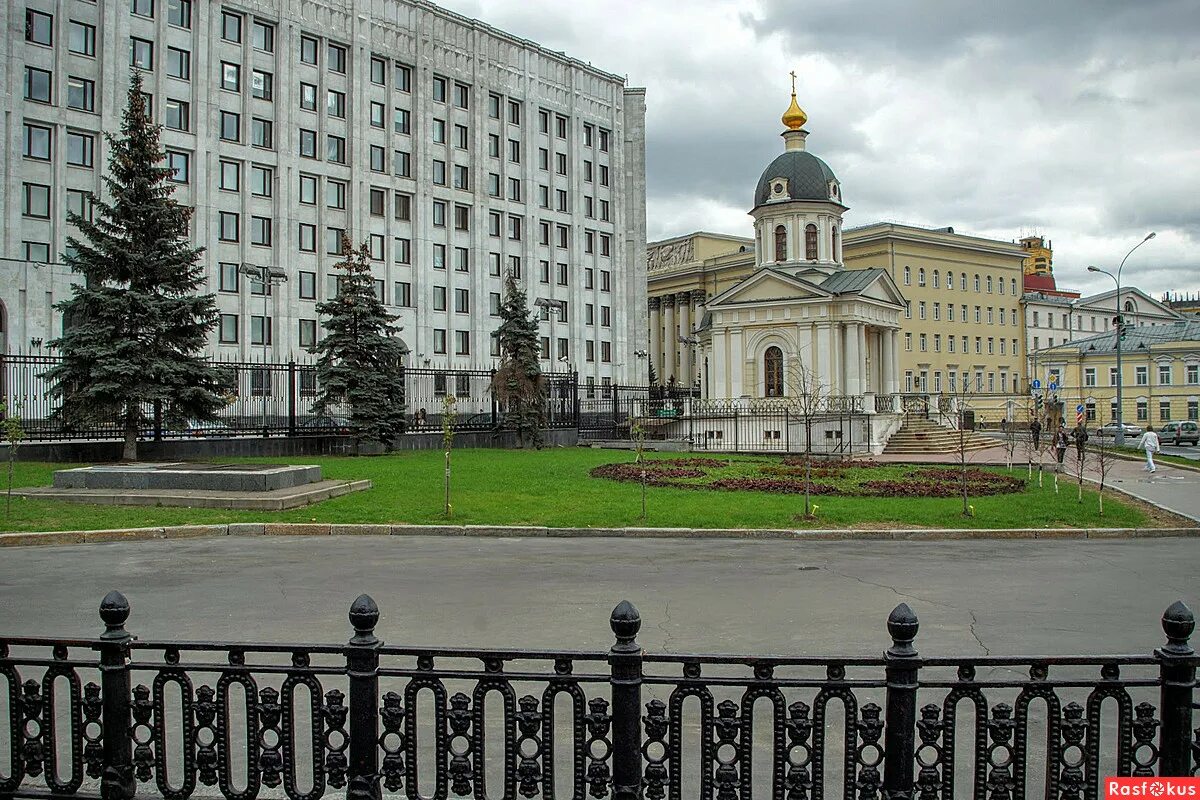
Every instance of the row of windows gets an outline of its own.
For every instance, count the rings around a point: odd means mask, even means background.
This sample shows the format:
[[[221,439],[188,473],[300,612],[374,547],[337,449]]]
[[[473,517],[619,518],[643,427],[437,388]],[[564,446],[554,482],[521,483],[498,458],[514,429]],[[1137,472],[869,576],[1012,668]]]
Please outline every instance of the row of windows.
[[[1169,386],[1173,385],[1174,370],[1171,364],[1158,364],[1157,369],[1157,386]],[[1200,364],[1185,364],[1185,385],[1200,385]],[[1149,385],[1150,368],[1146,366],[1134,366],[1134,385],[1141,386]],[[1084,386],[1089,387],[1097,387],[1097,368],[1090,367],[1083,370]],[[1108,386],[1117,386],[1117,367],[1108,368]]]
[[[986,293],[992,293],[995,287],[999,294],[1006,294],[1006,283],[1004,278],[986,275]],[[954,291],[955,285],[955,274],[952,270],[945,273],[945,289]],[[942,281],[940,270],[934,269],[932,273],[932,288],[941,288]],[[926,287],[926,268],[918,268],[917,273],[917,286]],[[903,268],[903,283],[907,286],[912,284],[912,270],[908,265]],[[985,283],[977,272],[973,277],[973,288],[975,292],[980,292]],[[968,274],[964,272],[959,274],[959,284],[961,291],[968,291]],[[1009,279],[1010,292],[1015,298],[1018,294],[1016,277]]]
[[[1018,354],[1018,339],[1011,339],[1011,352],[1008,347],[1008,340],[1003,338],[986,337],[986,354],[995,354],[998,340],[999,355]],[[919,352],[928,352],[930,339],[932,338],[933,352],[942,352],[943,334],[935,334],[919,333],[917,337]],[[946,352],[951,353],[960,352],[964,354],[969,353],[970,337],[966,336],[956,337],[952,335],[945,335]],[[907,331],[904,335],[904,349],[909,352],[913,352],[913,333]],[[984,337],[976,336],[974,340],[974,352],[981,355],[984,351]],[[961,341],[961,350],[956,343]]]
[[[940,370],[933,372],[931,389],[929,372],[921,369],[918,374],[908,369],[905,373],[905,393],[928,392],[940,393],[943,391],[942,374]],[[1009,372],[1000,370],[998,384],[996,373],[976,370],[974,374],[974,392],[984,392],[996,392],[998,385],[999,391],[1004,392],[1009,383]],[[971,374],[967,371],[962,371],[961,378],[957,370],[947,370],[947,391],[956,391],[960,385],[962,391],[971,391]],[[1018,391],[1018,376],[1013,374],[1011,380],[1013,394]]]
[[[974,306],[973,321],[978,324],[983,324],[984,316],[986,310],[986,324],[993,325],[998,311],[1000,325],[1018,325],[1018,312],[1016,308],[1011,309],[988,307]],[[956,317],[956,308],[954,304],[947,303],[946,308],[946,321],[951,322],[959,321],[967,324],[971,319],[968,314],[968,306],[964,303],[958,308],[962,309]],[[939,322],[942,318],[942,304],[938,302],[932,302],[932,319]],[[926,301],[919,301],[917,305],[919,320],[926,320],[928,308]],[[911,303],[907,303],[905,310],[905,317],[910,320],[913,316]]]

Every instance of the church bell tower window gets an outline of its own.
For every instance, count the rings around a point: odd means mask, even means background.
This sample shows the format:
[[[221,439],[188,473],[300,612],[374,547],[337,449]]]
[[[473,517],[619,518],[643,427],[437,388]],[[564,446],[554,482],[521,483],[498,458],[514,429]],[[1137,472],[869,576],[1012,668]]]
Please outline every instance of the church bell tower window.
[[[816,225],[812,224],[808,224],[805,229],[806,260],[815,261],[818,257],[818,231]]]
[[[780,262],[787,261],[787,239],[786,228],[782,225],[778,225],[775,229],[775,261]]]

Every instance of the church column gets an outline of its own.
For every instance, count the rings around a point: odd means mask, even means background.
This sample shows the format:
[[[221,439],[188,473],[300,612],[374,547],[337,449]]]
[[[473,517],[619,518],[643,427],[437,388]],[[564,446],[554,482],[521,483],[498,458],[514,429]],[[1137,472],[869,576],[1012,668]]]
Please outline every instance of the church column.
[[[692,290],[690,300],[692,304],[692,328],[699,328],[703,320],[705,296],[705,292],[701,289]],[[691,366],[690,381],[694,383],[698,379],[703,367],[703,354],[701,350],[697,349],[694,354],[694,360]]]
[[[856,396],[862,393],[861,381],[862,375],[862,355],[860,351],[860,331],[861,325],[857,323],[847,323],[845,330],[846,336],[843,366],[845,382],[845,395]]]
[[[889,351],[888,372],[886,379],[889,387],[889,393],[896,394],[900,391],[899,372],[899,349],[898,351],[899,330],[893,329],[888,332],[889,343],[888,347]]]
[[[865,324],[859,322],[857,329],[859,342],[860,384],[859,394],[864,393],[871,390],[870,374],[870,367],[871,361]]]
[[[832,371],[832,361],[831,334],[830,323],[825,322],[816,324],[815,346],[813,350],[812,367],[819,383],[824,389],[825,393],[832,393],[833,376]]]
[[[664,380],[661,369],[661,331],[660,298],[651,296],[648,300],[648,309],[650,320],[650,328],[649,343],[650,351],[649,358],[660,384]]]
[[[691,315],[690,290],[677,294],[676,303],[679,309],[679,319],[680,335],[691,339],[692,320]],[[694,372],[692,368],[692,361],[694,350],[694,345],[681,343],[680,365],[676,380],[682,385],[690,386],[694,378]]]
[[[745,395],[752,396],[754,392],[749,392],[744,385],[744,368],[746,355],[743,349],[743,331],[739,328],[731,330],[729,337],[730,349],[728,365],[729,371],[729,396],[734,399]]]
[[[664,358],[663,369],[659,379],[665,386],[674,376],[678,381],[677,372],[677,339],[678,333],[675,320],[675,296],[671,294],[660,298],[665,309],[665,328],[663,335],[662,347]]]

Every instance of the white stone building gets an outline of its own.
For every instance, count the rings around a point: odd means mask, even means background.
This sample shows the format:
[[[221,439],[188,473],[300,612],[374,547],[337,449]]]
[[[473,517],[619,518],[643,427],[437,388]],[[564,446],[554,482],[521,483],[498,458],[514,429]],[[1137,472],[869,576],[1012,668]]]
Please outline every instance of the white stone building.
[[[302,355],[319,337],[316,305],[334,291],[337,242],[343,230],[372,248],[378,292],[400,319],[412,364],[454,368],[490,367],[498,350],[492,339],[503,273],[518,269],[531,301],[547,300],[542,330],[544,369],[578,368],[582,380],[630,382],[638,368],[634,352],[646,348],[644,89],[627,87],[625,79],[419,0],[247,0],[217,4],[200,0],[29,0],[0,7],[8,44],[0,61],[4,103],[0,248],[3,352],[36,351],[61,333],[61,316],[51,305],[67,296],[71,276],[58,257],[67,243],[66,210],[85,211],[84,191],[101,192],[108,151],[100,132],[118,129],[131,63],[145,69],[147,90],[178,180],[177,199],[195,206],[194,242],[204,247],[209,290],[216,294],[222,317],[211,348],[220,357],[283,360]],[[266,296],[237,270],[243,264],[279,266],[289,279]]]

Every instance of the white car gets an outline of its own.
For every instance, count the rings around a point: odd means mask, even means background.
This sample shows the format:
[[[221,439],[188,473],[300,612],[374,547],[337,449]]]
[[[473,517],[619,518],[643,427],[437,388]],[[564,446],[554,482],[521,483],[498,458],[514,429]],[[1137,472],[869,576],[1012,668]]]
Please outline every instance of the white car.
[[[1125,439],[1140,437],[1144,433],[1144,429],[1136,425],[1128,423],[1122,423]],[[1110,438],[1114,438],[1118,428],[1118,423],[1112,422],[1097,429],[1095,433],[1098,436]]]

